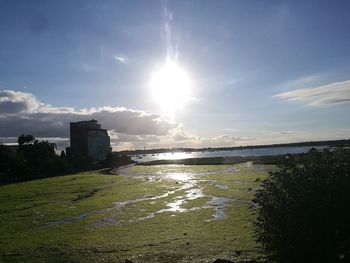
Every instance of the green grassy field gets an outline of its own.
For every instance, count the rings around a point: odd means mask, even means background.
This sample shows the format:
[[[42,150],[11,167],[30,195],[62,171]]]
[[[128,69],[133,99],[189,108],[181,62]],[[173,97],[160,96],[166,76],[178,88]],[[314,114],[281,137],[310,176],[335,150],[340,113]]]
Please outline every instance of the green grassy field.
[[[108,175],[96,172],[91,172],[39,180],[0,187],[0,262],[124,262],[126,258],[138,262],[213,262],[216,258],[237,259],[260,259],[261,253],[253,238],[252,223],[255,217],[254,209],[250,209],[252,197],[257,186],[255,179],[267,177],[267,172],[273,166],[253,165],[246,163],[237,165],[174,165],[134,166],[119,170],[117,175]]]

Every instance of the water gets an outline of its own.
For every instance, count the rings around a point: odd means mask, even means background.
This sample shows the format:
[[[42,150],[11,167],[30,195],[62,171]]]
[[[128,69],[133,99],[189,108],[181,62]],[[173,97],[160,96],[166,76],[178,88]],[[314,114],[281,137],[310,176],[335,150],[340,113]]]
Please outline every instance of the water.
[[[132,159],[138,162],[145,162],[157,160],[173,160],[193,158],[221,157],[232,156],[264,156],[269,155],[292,154],[303,153],[307,151],[312,148],[316,148],[320,149],[325,147],[312,147],[309,146],[305,147],[282,147],[268,148],[248,149],[225,151],[215,151],[193,152],[171,152],[155,154],[146,154],[142,155],[132,156]]]
[[[156,195],[149,194],[142,197],[109,203],[105,208],[87,211],[76,215],[55,221],[50,221],[40,227],[45,228],[74,223],[95,214],[98,218],[93,225],[95,227],[114,226],[125,225],[150,219],[162,214],[167,213],[171,216],[175,216],[182,213],[186,213],[203,209],[212,209],[213,213],[204,221],[222,220],[226,219],[225,209],[236,202],[245,204],[256,207],[255,203],[248,199],[240,198],[232,198],[229,192],[238,192],[255,191],[256,189],[240,187],[236,188],[225,185],[225,181],[221,182],[214,179],[206,178],[207,175],[231,174],[240,172],[241,167],[233,166],[227,166],[209,171],[205,170],[193,171],[185,173],[181,171],[181,165],[173,165],[175,170],[171,172],[163,171],[160,167],[159,172],[148,173],[142,172],[134,172],[131,166],[126,166],[115,170],[114,173],[126,176],[152,178],[151,182],[158,184],[162,180],[172,180],[177,182],[175,186],[165,190],[163,193]],[[154,204],[158,202],[166,205],[155,212],[152,208],[148,211],[142,208],[141,210],[146,211],[143,215],[135,216],[132,214],[127,218],[123,219],[121,215],[125,212],[125,208],[143,202]],[[229,197],[206,194],[203,186],[211,185],[221,190],[225,190]],[[250,162],[240,165],[254,171],[263,171],[263,166],[259,165],[255,165]],[[195,204],[188,208],[188,202],[204,197],[204,203]],[[247,182],[231,178],[230,183],[246,184]],[[74,209],[77,207],[72,205],[70,208]]]

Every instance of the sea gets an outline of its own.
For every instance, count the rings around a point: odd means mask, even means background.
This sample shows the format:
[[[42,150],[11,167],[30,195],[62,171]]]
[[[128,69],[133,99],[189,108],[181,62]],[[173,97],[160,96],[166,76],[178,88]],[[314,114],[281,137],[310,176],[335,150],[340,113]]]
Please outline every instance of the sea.
[[[230,150],[222,151],[224,150],[212,151],[207,151],[185,152],[170,152],[154,154],[143,154],[130,156],[134,161],[141,162],[147,162],[157,160],[172,160],[194,158],[222,157],[233,156],[261,156],[272,155],[291,154],[304,153],[312,148],[321,149],[326,147],[324,146],[313,147],[309,146],[305,146],[301,147],[279,147],[269,148],[271,147],[264,148],[248,149]]]

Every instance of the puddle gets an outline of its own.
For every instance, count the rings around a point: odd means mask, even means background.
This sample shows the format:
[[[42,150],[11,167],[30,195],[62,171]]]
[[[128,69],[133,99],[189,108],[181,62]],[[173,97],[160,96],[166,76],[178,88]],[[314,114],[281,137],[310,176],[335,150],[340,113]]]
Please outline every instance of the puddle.
[[[118,168],[112,171],[113,174],[127,176],[142,176],[152,178],[153,181],[155,177],[171,175],[175,176],[174,177],[176,181],[175,177],[176,177],[180,178],[178,180],[186,180],[186,175],[191,177],[194,175],[203,175],[222,174],[226,174],[230,173],[239,172],[240,170],[237,166],[233,165],[234,166],[229,166],[224,169],[221,169],[209,171],[191,171],[191,173],[174,173],[170,171],[164,170],[166,171],[161,171],[156,173],[152,172],[147,173],[147,172],[142,173],[136,172],[131,171],[131,168],[135,165],[134,164],[130,165],[129,165]],[[184,165],[168,165],[170,166],[174,166],[175,168],[179,166],[181,167]],[[247,165],[249,168],[252,164]],[[183,176],[182,178],[180,177]]]
[[[72,222],[77,221],[84,218],[90,214],[92,213],[82,213],[82,214],[72,217],[63,219],[61,220],[50,222],[43,226],[42,228],[50,227],[58,225],[62,225],[67,224]]]
[[[228,188],[228,186],[220,184],[214,184],[214,186],[220,189],[227,190]]]
[[[254,167],[255,171],[260,172],[265,172],[266,170],[265,166],[263,165],[254,165]]]
[[[195,185],[195,181],[191,179],[178,188],[174,190],[168,191],[164,194],[153,196],[148,196],[141,198],[129,200],[118,202],[113,203],[113,206],[104,209],[94,210],[89,212],[83,213],[79,215],[57,221],[49,222],[42,227],[47,227],[71,223],[92,214],[97,214],[111,211],[115,211],[117,212],[122,210],[125,206],[134,204],[145,201],[153,201],[167,197],[177,192],[185,190],[191,188]],[[163,210],[166,211],[173,211],[173,212],[177,211],[181,212],[186,210],[179,207],[185,200],[177,200],[176,202],[166,204],[171,208]],[[101,221],[103,221],[115,223],[115,220],[111,220],[107,220],[104,216]],[[191,197],[193,200],[194,196],[191,191],[188,194],[186,191],[187,195],[191,193]],[[197,192],[196,199],[201,195]],[[111,216],[108,216],[110,219]]]
[[[181,207],[185,202],[186,204],[189,200],[193,200],[204,196],[201,188],[197,184],[197,182],[191,174],[185,173],[170,173],[164,175],[164,178],[171,179],[181,183],[181,186],[175,190],[169,191],[167,193],[149,198],[144,198],[115,203],[118,208],[117,210],[122,210],[123,207],[127,205],[143,201],[151,201],[150,204],[154,204],[155,200],[163,198],[173,194],[177,192],[185,190],[185,195],[175,197],[173,201],[166,204],[167,208],[162,209],[155,212],[150,213],[145,216],[131,219],[127,221],[113,221],[103,220],[94,226],[117,225],[134,222],[141,221],[152,218],[159,214],[168,212],[172,213],[192,211],[199,208],[194,208],[186,209]]]
[[[188,183],[194,179],[192,175],[187,173],[169,173],[171,174],[167,174],[166,173],[165,178],[171,179],[177,181],[185,182]]]
[[[248,203],[254,207],[255,205],[250,201],[214,196],[208,196],[204,195],[202,189],[198,183],[199,182],[206,182],[211,184],[220,189],[230,189],[226,185],[219,183],[214,180],[196,179],[194,175],[199,175],[220,174],[236,172],[240,170],[235,166],[230,166],[221,170],[205,172],[181,173],[174,173],[164,172],[155,174],[153,173],[134,173],[130,171],[133,164],[114,171],[114,173],[129,176],[139,176],[144,177],[145,183],[154,182],[160,180],[173,180],[177,182],[177,186],[160,195],[151,196],[147,196],[135,199],[112,203],[112,206],[103,209],[95,210],[77,215],[69,218],[47,223],[44,227],[48,227],[71,223],[82,219],[93,214],[101,214],[107,212],[112,212],[112,214],[100,218],[94,225],[96,227],[101,227],[109,225],[121,225],[141,221],[152,218],[162,213],[172,213],[171,216],[175,216],[173,213],[181,213],[209,208],[214,210],[213,217],[207,221],[218,220],[222,220],[226,218],[224,211],[225,208],[230,206],[234,202],[239,202]],[[126,206],[133,205],[142,202],[149,201],[150,204],[155,204],[157,201],[170,196],[180,191],[184,191],[184,194],[174,197],[171,201],[166,203],[166,208],[144,215],[146,216],[137,217],[126,220],[118,220],[118,217]],[[187,208],[183,208],[183,205],[189,201],[203,197],[207,197],[210,199],[202,206]],[[234,180],[234,183],[243,184],[246,182]],[[247,163],[246,166],[251,167],[253,163]],[[262,169],[260,166],[256,169]]]
[[[176,201],[175,202],[169,203],[166,205],[170,208],[169,209],[165,209],[165,211],[174,212],[183,212],[187,210],[185,209],[180,207],[185,201],[182,199]]]
[[[224,212],[223,211],[224,208],[229,207],[233,199],[221,197],[212,196],[210,201],[205,205],[201,208],[213,208],[215,212],[213,216],[215,218],[211,219],[210,219],[206,221],[218,220],[222,220],[226,218],[226,216]]]

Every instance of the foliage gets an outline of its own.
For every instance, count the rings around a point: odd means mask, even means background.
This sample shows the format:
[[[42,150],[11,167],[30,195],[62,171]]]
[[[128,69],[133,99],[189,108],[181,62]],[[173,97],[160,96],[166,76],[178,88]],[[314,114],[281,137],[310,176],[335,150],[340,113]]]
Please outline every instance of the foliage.
[[[60,154],[61,159],[62,158],[65,158],[66,157],[66,153],[62,150]]]
[[[279,262],[349,262],[350,252],[350,150],[338,148],[334,150],[325,149],[321,151],[314,149],[305,154],[294,156],[287,156],[280,166],[280,170],[271,173],[269,178],[261,182],[261,189],[257,192],[254,200],[260,207],[255,227],[258,239],[262,244],[268,257]]]
[[[17,141],[19,146],[26,144],[28,144],[34,141],[35,141],[35,137],[32,135],[25,135],[23,134],[19,136]]]
[[[0,144],[0,172],[5,173],[7,173],[10,169],[12,165],[15,161],[15,154],[11,151],[12,150],[4,145]]]
[[[120,154],[110,152],[107,156],[105,160],[101,162],[101,165],[105,167],[117,167],[133,163],[135,162],[131,160],[131,158],[125,155],[118,155]]]
[[[130,158],[126,157],[111,156],[104,161],[100,162],[93,162],[89,157],[85,156],[77,155],[72,158],[67,158],[64,152],[62,150],[60,157],[56,153],[56,145],[47,141],[39,141],[32,135],[23,135],[18,137],[18,146],[17,150],[8,147],[4,145],[0,145],[0,184],[4,184],[41,178],[54,176],[88,170],[105,168],[106,167],[113,167],[131,162]]]

